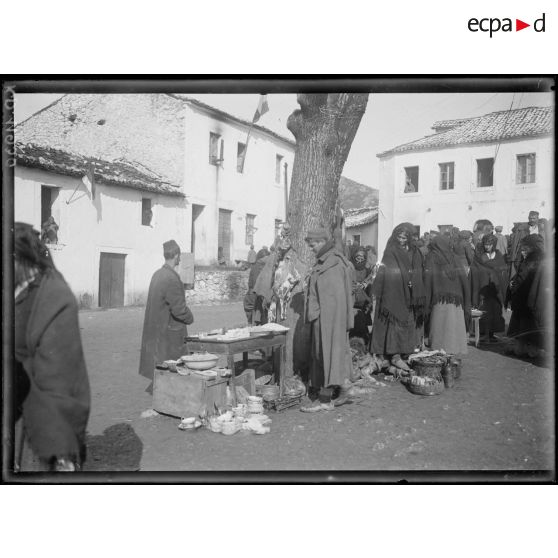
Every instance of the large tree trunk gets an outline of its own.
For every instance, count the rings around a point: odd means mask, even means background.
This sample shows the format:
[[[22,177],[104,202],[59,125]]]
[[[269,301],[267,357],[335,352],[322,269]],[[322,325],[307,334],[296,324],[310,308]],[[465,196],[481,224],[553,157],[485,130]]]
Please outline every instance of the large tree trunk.
[[[296,138],[296,147],[290,191],[287,220],[291,227],[290,240],[299,260],[309,268],[314,262],[314,256],[308,248],[304,239],[309,229],[324,227],[332,231],[337,223],[339,182],[343,168],[368,101],[368,94],[331,93],[327,94],[298,94],[297,99],[302,109],[293,111],[286,124]],[[304,321],[304,292],[299,292],[288,307],[286,324],[290,329],[287,339],[286,370],[288,376],[297,371],[306,379],[309,365],[310,331]],[[301,284],[297,290],[304,291]]]
[[[291,226],[293,246],[300,258],[308,265],[313,264],[313,257],[304,240],[308,230],[318,227],[324,227],[332,230],[335,225],[339,182],[346,159],[368,102],[368,94],[328,93],[330,94],[298,94],[297,99],[301,107],[290,115],[287,126],[296,138],[296,148],[291,183],[287,219]]]

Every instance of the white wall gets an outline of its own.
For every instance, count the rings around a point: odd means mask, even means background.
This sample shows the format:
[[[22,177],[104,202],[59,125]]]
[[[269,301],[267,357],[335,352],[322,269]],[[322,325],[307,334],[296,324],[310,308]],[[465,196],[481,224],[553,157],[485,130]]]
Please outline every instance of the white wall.
[[[526,221],[529,210],[537,210],[543,218],[553,217],[553,203],[554,185],[553,160],[554,145],[550,137],[506,141],[499,144],[494,171],[494,186],[477,188],[477,170],[476,159],[495,157],[496,143],[459,146],[432,151],[421,151],[392,154],[380,159],[380,174],[379,252],[383,251],[394,226],[405,221],[421,226],[421,233],[427,230],[438,230],[438,225],[451,224],[462,229],[472,230],[474,222],[479,219],[489,219],[496,225],[502,225],[504,234],[508,234],[516,221]],[[516,156],[536,152],[536,182],[531,184],[516,184]],[[439,187],[439,163],[455,162],[454,190],[442,191]],[[405,176],[404,167],[419,166],[419,191],[415,193],[404,193]]]
[[[254,244],[257,251],[263,245],[270,246],[274,239],[274,221],[285,218],[283,175],[279,184],[275,182],[276,154],[282,155],[288,166],[288,181],[290,185],[294,154],[294,146],[254,129],[251,133],[243,173],[237,172],[237,142],[246,143],[248,126],[233,122],[217,120],[204,110],[187,104],[185,110],[185,183],[184,190],[188,197],[190,221],[192,204],[204,205],[205,209],[200,217],[199,230],[196,235],[196,263],[201,264],[215,263],[217,255],[219,209],[231,210],[231,260],[246,259],[249,246],[245,242],[246,214],[256,215],[255,224]],[[218,133],[224,141],[224,161],[218,166],[209,163],[209,132]]]
[[[52,254],[56,265],[65,277],[78,299],[86,294],[91,297],[93,307],[98,306],[99,282],[99,261],[101,252],[123,253],[127,255],[125,262],[125,305],[144,302],[152,273],[164,264],[162,243],[172,238],[176,239],[185,252],[190,248],[180,240],[186,238],[187,220],[187,206],[183,198],[143,192],[135,189],[97,184],[95,201],[91,198],[81,179],[46,172],[16,165],[14,201],[15,220],[31,223],[39,231],[41,226],[41,185],[48,185],[61,188],[53,209],[53,214],[59,226],[58,237],[59,244],[52,247]],[[153,211],[152,227],[141,225],[141,197],[151,198]]]

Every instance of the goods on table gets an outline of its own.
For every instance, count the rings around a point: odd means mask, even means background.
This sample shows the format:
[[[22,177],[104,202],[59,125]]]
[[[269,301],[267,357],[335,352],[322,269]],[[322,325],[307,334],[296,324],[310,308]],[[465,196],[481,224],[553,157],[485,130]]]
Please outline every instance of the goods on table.
[[[178,359],[182,362],[184,362],[187,367],[194,370],[207,370],[213,368],[216,364],[219,358],[218,355],[213,354],[206,352],[200,353],[194,353],[190,355],[185,355]]]
[[[271,322],[263,325],[255,326],[250,328],[252,332],[283,332],[289,330],[289,328],[275,322]]]

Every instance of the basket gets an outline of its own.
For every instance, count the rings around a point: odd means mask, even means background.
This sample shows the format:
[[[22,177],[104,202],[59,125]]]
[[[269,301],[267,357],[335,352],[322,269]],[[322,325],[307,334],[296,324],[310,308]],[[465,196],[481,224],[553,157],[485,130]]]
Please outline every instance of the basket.
[[[421,377],[436,377],[440,375],[443,365],[442,363],[434,363],[426,361],[414,360],[411,365],[415,374]]]
[[[256,389],[256,392],[262,397],[264,401],[271,401],[277,399],[280,395],[280,387],[277,385],[268,385],[264,386],[260,386],[260,390]]]
[[[410,392],[417,395],[427,396],[438,395],[442,393],[445,388],[443,380],[441,377],[437,377],[435,383],[428,385],[424,386],[412,384],[410,380],[405,383],[405,385]]]

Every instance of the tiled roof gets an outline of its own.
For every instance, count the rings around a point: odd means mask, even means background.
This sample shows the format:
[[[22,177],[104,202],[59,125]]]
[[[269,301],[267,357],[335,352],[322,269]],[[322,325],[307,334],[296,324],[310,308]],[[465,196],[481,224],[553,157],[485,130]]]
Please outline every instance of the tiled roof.
[[[84,177],[93,164],[95,180],[106,184],[132,188],[150,192],[174,196],[185,197],[179,187],[163,182],[162,177],[138,163],[121,159],[113,161],[108,161],[91,157],[87,157],[59,149],[41,146],[30,143],[25,144],[20,142],[15,145],[17,164],[24,166],[42,169],[48,171],[71,176]]]
[[[345,211],[344,214],[345,227],[350,228],[364,225],[370,223],[374,222],[378,217],[378,207],[362,207],[364,208],[350,209]]]
[[[474,118],[437,122],[432,126],[437,129],[446,129],[440,132],[393,148],[377,155],[379,157],[392,153],[420,150],[429,150],[465,144],[495,142],[523,137],[528,137],[552,134],[553,129],[554,107],[529,107],[520,109],[501,111]]]
[[[438,121],[433,124],[431,128],[437,132],[444,131],[455,127],[461,125],[466,122],[471,120],[469,117],[464,119],[458,119]]]
[[[279,134],[263,126],[257,124],[253,124],[249,121],[237,117],[220,109],[214,107],[196,99],[183,94],[167,94],[170,96],[211,112],[217,116],[240,123],[241,124],[251,127],[289,144],[290,146],[295,146],[295,141]]]

